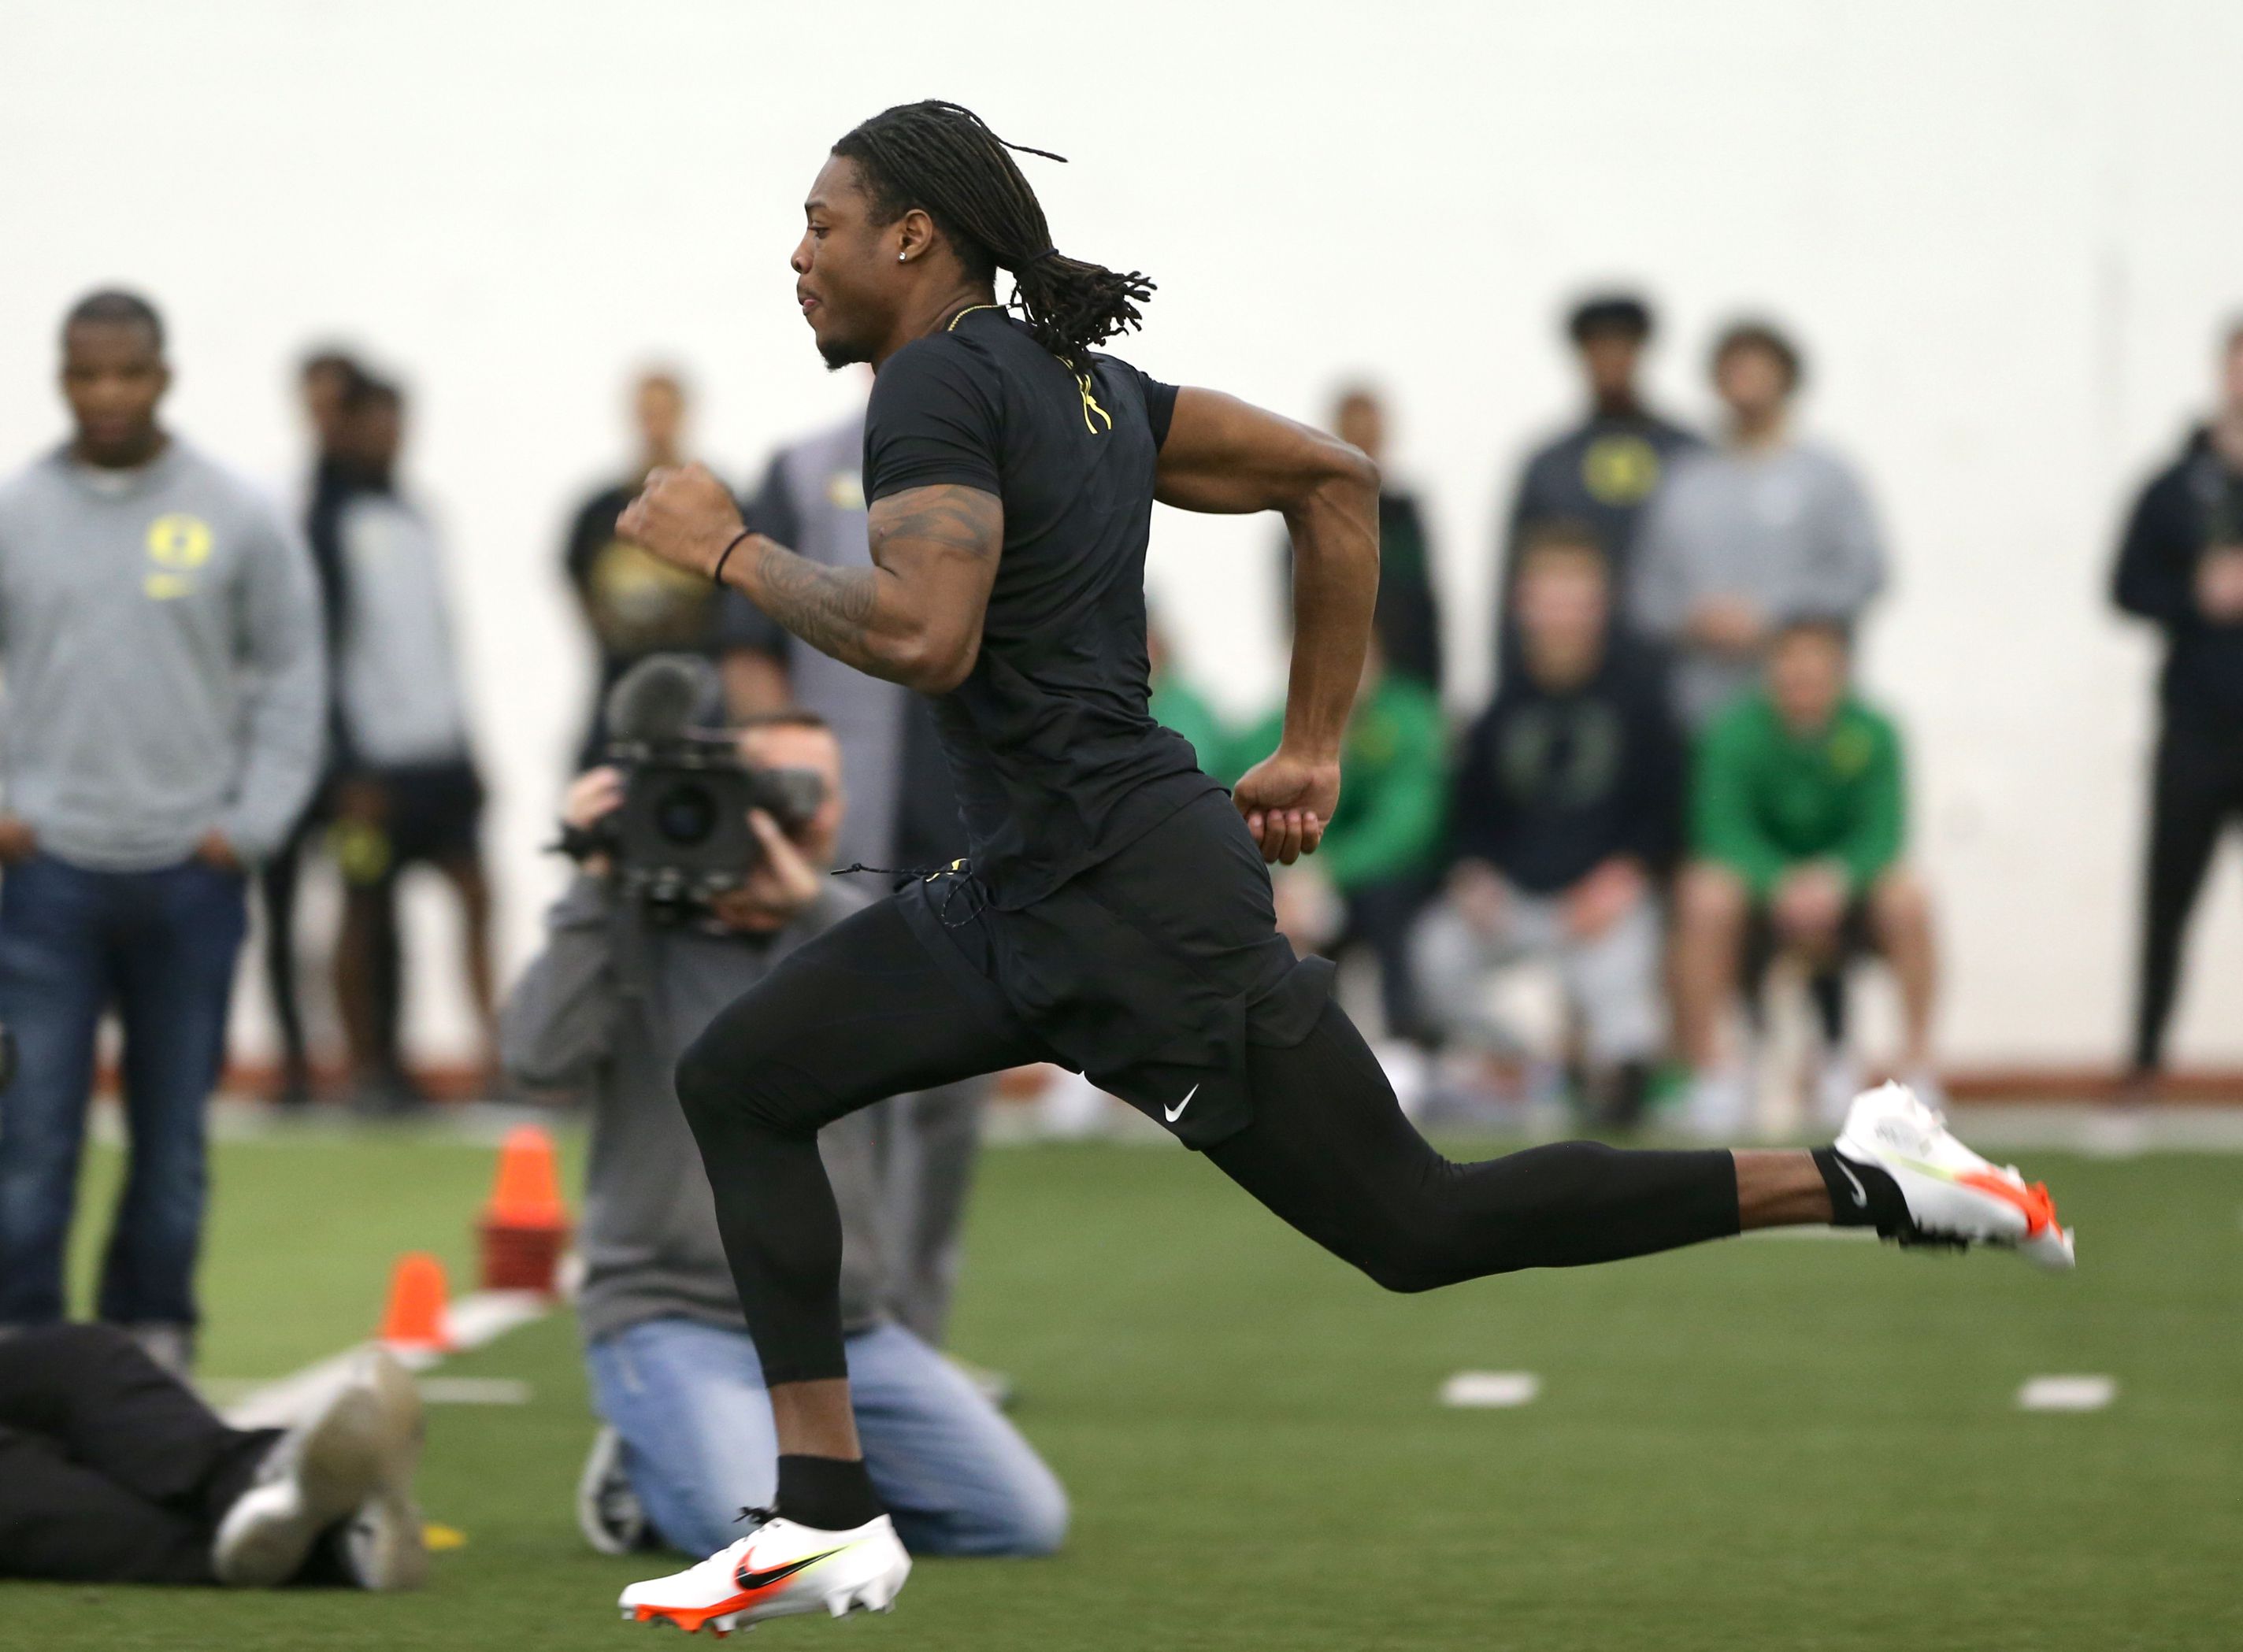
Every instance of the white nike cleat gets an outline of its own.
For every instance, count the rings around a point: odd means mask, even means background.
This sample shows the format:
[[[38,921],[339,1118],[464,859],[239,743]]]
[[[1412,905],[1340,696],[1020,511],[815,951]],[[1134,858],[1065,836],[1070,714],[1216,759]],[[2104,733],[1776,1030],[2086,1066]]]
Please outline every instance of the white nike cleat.
[[[839,1619],[855,1608],[888,1611],[909,1574],[911,1562],[886,1514],[846,1531],[827,1531],[776,1518],[767,1520],[750,1534],[692,1568],[669,1576],[631,1585],[623,1591],[619,1602],[624,1619],[640,1623],[668,1622],[690,1634],[706,1625],[720,1636],[768,1618],[824,1611]]]
[[[2015,1249],[2044,1269],[2066,1270],[2075,1266],[2073,1234],[2058,1223],[2053,1202],[2043,1183],[2027,1184],[2014,1166],[1996,1166],[1961,1143],[1945,1126],[1943,1117],[1901,1084],[1888,1083],[1856,1098],[1835,1147],[1841,1159],[1879,1167],[1894,1179],[1906,1205],[1911,1232],[1893,1235],[1903,1241],[1963,1246],[1980,1243]]]

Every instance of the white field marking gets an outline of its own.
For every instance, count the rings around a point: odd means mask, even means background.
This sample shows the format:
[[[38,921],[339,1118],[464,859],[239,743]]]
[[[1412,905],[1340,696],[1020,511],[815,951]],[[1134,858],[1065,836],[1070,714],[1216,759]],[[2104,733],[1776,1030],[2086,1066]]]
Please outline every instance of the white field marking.
[[[2020,1409],[2046,1412],[2086,1412],[2104,1409],[2113,1402],[2118,1389],[2118,1379],[2105,1374],[2044,1375],[2028,1380],[2017,1393],[2016,1403]]]
[[[1541,1386],[1539,1377],[1529,1372],[1485,1372],[1465,1371],[1453,1374],[1444,1382],[1439,1392],[1439,1402],[1445,1407],[1463,1408],[1505,1408],[1527,1405],[1539,1396]]]
[[[255,1388],[224,1408],[226,1420],[236,1428],[286,1427],[307,1414],[348,1380],[366,1345],[359,1344]],[[473,1293],[450,1305],[446,1320],[454,1353],[473,1350],[552,1312],[556,1300],[531,1292]],[[440,1364],[445,1354],[421,1348],[391,1348],[392,1353],[409,1371],[424,1372]]]
[[[529,1404],[535,1395],[530,1383],[515,1379],[434,1376],[421,1378],[417,1385],[422,1401],[431,1404],[516,1406]]]

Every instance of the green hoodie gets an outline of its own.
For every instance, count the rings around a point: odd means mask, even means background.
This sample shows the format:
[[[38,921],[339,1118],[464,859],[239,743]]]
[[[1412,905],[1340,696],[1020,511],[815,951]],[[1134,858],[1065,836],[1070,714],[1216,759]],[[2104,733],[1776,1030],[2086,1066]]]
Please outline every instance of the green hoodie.
[[[1445,729],[1438,701],[1430,689],[1411,679],[1388,675],[1356,707],[1342,744],[1342,796],[1313,863],[1344,893],[1421,871],[1430,866],[1439,843],[1446,808]],[[1283,729],[1282,711],[1268,718],[1243,746],[1257,760],[1276,750]]]
[[[1757,895],[1768,896],[1788,870],[1802,863],[1833,859],[1842,863],[1854,892],[1864,890],[1900,857],[1904,832],[1905,791],[1900,739],[1891,721],[1850,696],[1842,701],[1826,731],[1805,740],[1792,735],[1764,691],[1753,690],[1736,701],[1708,727],[1698,743],[1692,805],[1692,836],[1696,852],[1737,872]]]

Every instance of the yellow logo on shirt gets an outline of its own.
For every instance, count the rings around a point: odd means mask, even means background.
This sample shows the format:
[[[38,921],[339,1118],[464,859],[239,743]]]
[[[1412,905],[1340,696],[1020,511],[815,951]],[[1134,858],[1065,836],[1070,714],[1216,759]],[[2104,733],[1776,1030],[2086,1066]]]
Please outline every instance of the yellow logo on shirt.
[[[1582,460],[1582,482],[1591,497],[1603,505],[1619,507],[1633,506],[1648,496],[1660,480],[1660,463],[1656,449],[1640,437],[1627,435],[1599,437],[1586,448]]]
[[[1832,767],[1842,777],[1851,779],[1865,771],[1875,756],[1875,742],[1868,730],[1858,726],[1849,725],[1838,729],[1830,738],[1828,747],[1828,758]]]
[[[150,560],[160,567],[178,570],[191,570],[200,567],[209,560],[214,539],[209,524],[192,515],[174,513],[158,517],[149,527],[145,543]]]
[[[148,528],[145,543],[149,559],[157,567],[144,576],[143,594],[152,601],[171,601],[187,595],[195,585],[188,574],[207,563],[212,551],[213,532],[205,521],[186,514],[172,513],[155,518]]]

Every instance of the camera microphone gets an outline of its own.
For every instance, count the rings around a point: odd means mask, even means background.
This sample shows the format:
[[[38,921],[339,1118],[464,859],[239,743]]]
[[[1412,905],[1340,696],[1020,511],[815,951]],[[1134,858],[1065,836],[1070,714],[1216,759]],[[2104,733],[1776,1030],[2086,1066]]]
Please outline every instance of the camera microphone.
[[[633,665],[618,679],[608,694],[603,708],[610,735],[616,742],[642,746],[660,745],[687,738],[697,724],[704,726],[722,721],[717,674],[707,659],[690,654],[666,653],[651,655]]]

